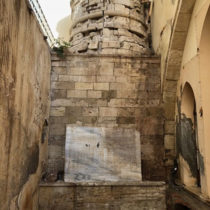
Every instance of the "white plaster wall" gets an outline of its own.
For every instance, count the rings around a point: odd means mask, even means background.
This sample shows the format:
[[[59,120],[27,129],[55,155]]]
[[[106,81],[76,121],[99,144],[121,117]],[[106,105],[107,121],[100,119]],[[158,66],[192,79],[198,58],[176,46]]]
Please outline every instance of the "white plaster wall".
[[[161,75],[163,79],[163,76],[165,67],[165,63],[168,53],[169,45],[172,33],[172,29],[175,16],[176,13],[179,0],[154,0],[154,5],[152,14],[151,19],[152,42],[154,51],[159,55],[161,55]]]

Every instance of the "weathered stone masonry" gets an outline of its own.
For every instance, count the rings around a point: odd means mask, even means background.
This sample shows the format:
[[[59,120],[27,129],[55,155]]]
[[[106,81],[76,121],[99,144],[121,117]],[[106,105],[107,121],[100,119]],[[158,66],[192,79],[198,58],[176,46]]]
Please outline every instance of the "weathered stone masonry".
[[[53,209],[60,210],[79,210],[77,209],[86,210],[91,210],[95,209],[100,210],[120,210],[118,209],[127,210],[144,209],[149,210],[156,209],[161,210],[165,209],[165,186],[163,182],[155,183],[146,182],[136,185],[107,185],[103,186],[85,185],[81,185],[77,186],[72,184],[65,184],[59,183],[55,184],[41,185],[40,190],[40,206],[39,210]]]
[[[143,6],[140,2],[135,0],[129,1],[122,0],[104,1],[99,0],[95,1],[71,1],[72,13],[72,23],[70,36],[71,46],[65,54],[63,59],[53,54],[52,58],[51,95],[52,99],[50,123],[49,156],[49,172],[56,173],[63,170],[64,166],[64,158],[65,128],[67,124],[75,124],[80,125],[134,128],[140,132],[142,145],[142,157],[143,179],[152,180],[163,180],[165,175],[163,164],[164,155],[163,150],[163,124],[162,111],[160,103],[160,59],[157,57],[152,57],[147,45],[147,28],[144,22],[144,13]]]
[[[72,23],[70,35],[71,47],[60,57],[52,53],[51,92],[50,132],[49,143],[48,173],[55,182],[57,174],[62,174],[64,170],[66,130],[66,125],[112,128],[122,128],[126,129],[130,128],[140,133],[142,176],[143,180],[149,180],[156,181],[165,180],[164,159],[163,124],[160,85],[160,58],[153,56],[148,47],[147,34],[147,27],[144,23],[144,12],[142,4],[136,0],[116,0],[108,1],[104,0],[84,1],[71,1],[72,11]],[[133,183],[128,183],[120,177],[118,182],[108,182],[106,179],[89,183],[86,179],[79,182],[46,184],[41,185],[40,195],[44,197],[40,201],[40,208],[45,209],[47,205],[57,209],[126,209],[165,209],[165,182],[141,182],[141,178]],[[132,139],[126,139],[131,144],[126,149],[132,152],[136,151]],[[117,142],[113,137],[111,144],[114,153]],[[88,148],[84,146],[80,154],[85,157]],[[120,164],[116,163],[117,171],[121,171]],[[132,166],[128,160],[128,167]],[[56,202],[51,202],[54,198]],[[123,156],[122,152],[119,156]]]
[[[70,39],[71,45],[70,52],[75,53],[89,53],[94,54],[100,52],[100,54],[105,54],[134,55],[138,56],[144,54],[148,52],[147,31],[147,27],[144,22],[144,9],[142,5],[140,0],[110,0],[112,1],[104,0],[93,0],[87,1],[80,0],[71,1],[71,6],[72,10],[71,19],[72,23],[70,31]]]
[[[52,70],[51,83],[52,87],[51,94],[52,100],[50,118],[49,160],[49,171],[55,173],[59,171],[63,171],[64,163],[65,128],[67,124],[74,124],[86,126],[96,126],[134,128],[140,132],[142,145],[142,155],[143,179],[152,180],[163,180],[164,175],[163,164],[163,127],[162,112],[160,104],[159,58],[143,57],[127,58],[104,56],[96,56],[74,55],[68,54],[65,61],[54,55],[52,63]]]

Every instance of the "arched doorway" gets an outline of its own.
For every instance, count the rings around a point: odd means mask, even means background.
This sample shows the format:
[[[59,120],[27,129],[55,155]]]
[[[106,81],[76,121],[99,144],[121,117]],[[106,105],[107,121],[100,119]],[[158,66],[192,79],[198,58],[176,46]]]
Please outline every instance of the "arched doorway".
[[[199,151],[198,147],[197,130],[197,123],[196,102],[195,97],[192,88],[189,83],[186,83],[183,90],[181,100],[180,112],[178,128],[177,148],[178,160],[179,158],[180,177],[182,182],[187,186],[193,186],[200,187],[200,175],[198,157]]]

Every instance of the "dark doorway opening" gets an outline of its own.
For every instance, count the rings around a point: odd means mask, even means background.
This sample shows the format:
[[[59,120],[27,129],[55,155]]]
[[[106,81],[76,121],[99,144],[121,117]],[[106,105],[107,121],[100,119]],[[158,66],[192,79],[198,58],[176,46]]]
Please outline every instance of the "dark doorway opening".
[[[190,210],[192,209],[187,207],[187,206],[180,204],[175,204],[174,210]]]

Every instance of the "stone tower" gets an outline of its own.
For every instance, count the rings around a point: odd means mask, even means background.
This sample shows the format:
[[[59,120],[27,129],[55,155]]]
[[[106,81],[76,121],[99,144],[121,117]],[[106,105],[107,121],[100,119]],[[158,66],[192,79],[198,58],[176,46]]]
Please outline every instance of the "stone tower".
[[[71,18],[72,23],[70,31],[70,41],[73,46],[69,49],[73,53],[91,53],[110,54],[131,56],[136,55],[141,55],[145,54],[148,50],[147,37],[147,27],[144,22],[144,10],[140,0],[84,0],[72,0],[71,2],[72,14]]]

